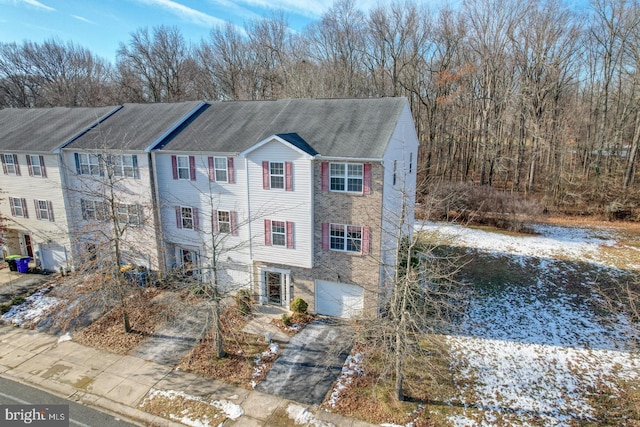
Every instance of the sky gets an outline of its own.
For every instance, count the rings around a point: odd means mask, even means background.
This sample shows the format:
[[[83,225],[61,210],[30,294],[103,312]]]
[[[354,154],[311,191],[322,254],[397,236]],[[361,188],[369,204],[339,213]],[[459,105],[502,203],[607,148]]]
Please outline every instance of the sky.
[[[152,28],[161,25],[176,25],[188,41],[196,43],[208,36],[211,27],[229,22],[241,27],[248,21],[283,11],[292,31],[301,31],[310,23],[316,20],[333,4],[333,0],[108,0],[0,0],[0,42],[15,42],[19,44],[26,40],[38,42],[53,38],[66,42],[71,41],[89,49],[95,54],[113,62],[119,44],[128,42],[131,33],[142,27]],[[357,0],[356,5],[364,11],[371,6],[372,0]]]

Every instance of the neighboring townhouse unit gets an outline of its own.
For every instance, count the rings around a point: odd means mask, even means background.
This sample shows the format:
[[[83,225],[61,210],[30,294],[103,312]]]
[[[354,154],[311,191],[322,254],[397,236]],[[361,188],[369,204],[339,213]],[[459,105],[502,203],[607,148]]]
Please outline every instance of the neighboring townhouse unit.
[[[68,203],[67,211],[72,223],[70,230],[75,251],[80,261],[91,265],[90,260],[108,259],[105,253],[114,254],[114,236],[118,235],[118,242],[121,253],[120,263],[143,267],[153,270],[159,270],[164,266],[159,262],[158,249],[158,228],[150,151],[205,105],[200,101],[159,104],[125,104],[109,117],[64,147],[62,156],[66,171],[64,185]]]
[[[251,286],[259,303],[287,306],[294,297],[305,298],[314,312],[343,317],[377,314],[393,274],[399,233],[411,237],[413,220],[418,142],[407,100],[398,98],[378,99],[249,101],[212,103],[185,127],[153,152],[163,235],[162,243],[165,261],[170,268],[178,268],[208,280],[215,271],[218,282],[229,286]]]
[[[32,109],[0,109],[0,159],[2,163],[2,172],[0,176],[0,188],[3,192],[0,204],[0,210],[7,219],[5,231],[3,237],[5,255],[22,255],[31,257],[46,270],[57,271],[71,268],[71,239],[64,193],[62,189],[62,178],[65,173],[59,154],[60,149],[113,112],[116,107],[91,108],[66,108],[59,107]]]

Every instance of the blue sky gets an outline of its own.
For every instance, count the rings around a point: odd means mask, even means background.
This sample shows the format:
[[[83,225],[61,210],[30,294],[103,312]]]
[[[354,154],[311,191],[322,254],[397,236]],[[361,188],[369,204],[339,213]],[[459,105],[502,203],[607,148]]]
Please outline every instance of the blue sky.
[[[288,19],[289,25],[294,31],[300,31],[311,22],[315,21],[333,4],[332,0],[123,0],[0,0],[0,42],[20,42],[27,40],[38,42],[51,38],[57,38],[65,42],[70,40],[113,62],[119,42],[127,42],[132,32],[141,27],[152,27],[165,24],[178,26],[187,39],[196,43],[207,36],[211,27],[229,21],[241,27],[247,21],[282,10]],[[365,11],[370,5],[369,0],[360,0],[357,4]]]

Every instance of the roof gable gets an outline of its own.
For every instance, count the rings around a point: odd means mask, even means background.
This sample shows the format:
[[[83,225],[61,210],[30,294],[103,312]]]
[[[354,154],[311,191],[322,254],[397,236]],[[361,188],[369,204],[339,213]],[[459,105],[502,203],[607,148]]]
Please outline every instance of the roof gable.
[[[293,149],[306,157],[311,158],[315,157],[318,153],[298,135],[294,133],[274,135],[268,137],[238,154],[243,157],[257,149],[273,141],[277,141]]]

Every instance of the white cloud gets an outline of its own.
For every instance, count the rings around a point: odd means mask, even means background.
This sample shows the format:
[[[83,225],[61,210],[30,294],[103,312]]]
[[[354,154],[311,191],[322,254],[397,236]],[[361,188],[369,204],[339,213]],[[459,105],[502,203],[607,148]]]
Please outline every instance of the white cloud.
[[[151,5],[159,6],[172,13],[195,24],[208,27],[222,25],[224,25],[225,21],[171,0],[138,0],[139,2]]]
[[[23,4],[24,3],[44,10],[51,11],[55,11],[56,9],[52,7],[46,5],[36,0],[21,0]]]
[[[91,24],[95,24],[96,23],[86,18],[76,15],[70,15],[74,18],[80,21]]]

